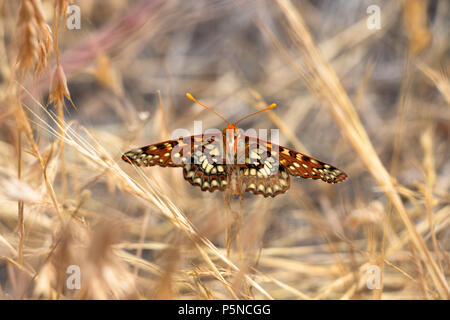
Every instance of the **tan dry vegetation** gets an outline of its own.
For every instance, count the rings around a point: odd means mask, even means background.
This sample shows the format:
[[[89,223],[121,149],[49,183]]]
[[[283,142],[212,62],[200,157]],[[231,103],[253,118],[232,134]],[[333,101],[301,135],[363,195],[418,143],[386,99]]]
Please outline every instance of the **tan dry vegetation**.
[[[24,0],[0,2],[0,299],[449,299],[450,201],[450,102],[448,1],[389,1],[279,0],[273,1],[85,0],[75,1],[81,7],[81,30],[65,29],[67,1]],[[180,168],[135,168],[121,161],[121,154],[129,149],[168,139],[174,128],[193,129],[193,121],[202,119],[204,128],[224,128],[224,121],[184,97],[188,91],[232,121],[276,101],[278,107],[240,123],[245,128],[279,128],[282,145],[294,148],[340,167],[350,176],[345,182],[332,186],[318,181],[292,179],[290,191],[272,199],[249,195],[227,201],[220,192],[204,193],[184,181]],[[366,27],[367,7],[375,3],[381,7],[382,29],[372,31]],[[81,289],[71,291],[67,286],[67,267],[79,265],[82,275]],[[371,290],[366,286],[371,265],[382,269],[382,288]]]

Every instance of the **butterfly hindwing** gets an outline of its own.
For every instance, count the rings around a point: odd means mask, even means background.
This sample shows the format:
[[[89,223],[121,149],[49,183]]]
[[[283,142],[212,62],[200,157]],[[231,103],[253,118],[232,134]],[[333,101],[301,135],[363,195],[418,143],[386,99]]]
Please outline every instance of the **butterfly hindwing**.
[[[290,186],[290,182],[289,175],[284,168],[281,166],[277,168],[276,172],[272,174],[268,174],[263,166],[248,165],[250,166],[240,168],[241,172],[243,189],[247,192],[263,195],[265,197],[274,197],[278,195],[287,191]]]
[[[196,164],[186,164],[183,169],[183,175],[186,181],[187,181],[194,186],[198,186],[204,191],[208,191],[212,192],[218,190],[223,191],[227,188],[228,182],[228,169],[226,166],[219,164],[214,164],[208,163],[208,165],[204,166]]]
[[[230,174],[230,168],[226,165],[224,157],[222,141],[214,136],[207,137],[203,137],[203,139],[195,141],[192,151],[192,155],[191,162],[184,165],[183,174],[184,178],[191,184],[195,186],[199,186],[203,191],[208,191],[212,192],[218,190],[224,191],[228,185],[228,178]]]
[[[239,174],[242,184],[242,190],[267,197],[274,197],[287,191],[290,186],[290,180],[288,172],[284,167],[279,165],[277,153],[270,144],[252,137],[245,136],[245,147],[237,152],[236,160],[240,160],[245,159],[245,164],[239,164]]]

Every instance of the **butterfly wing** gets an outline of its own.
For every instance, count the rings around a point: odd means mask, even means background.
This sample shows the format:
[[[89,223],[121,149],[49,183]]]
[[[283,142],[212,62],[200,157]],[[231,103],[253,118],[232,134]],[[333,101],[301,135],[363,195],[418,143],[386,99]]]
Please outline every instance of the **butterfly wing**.
[[[279,165],[278,158],[272,154],[271,146],[266,144],[261,144],[263,141],[253,137],[245,136],[245,143],[238,148],[236,155],[236,166],[241,186],[241,190],[255,194],[263,195],[265,197],[274,197],[287,191],[290,186],[290,180],[288,172],[284,167]]]
[[[146,146],[126,152],[122,157],[123,160],[131,164],[139,166],[153,166],[158,165],[164,167],[183,167],[183,176],[189,183],[195,186],[199,186],[203,191],[208,191],[225,190],[228,184],[227,178],[229,169],[225,164],[223,154],[222,137],[220,132],[183,137],[177,140],[170,140]]]
[[[175,163],[172,158],[172,151],[175,146],[179,145],[180,141],[174,140],[168,140],[160,143],[149,145],[136,149],[131,150],[127,152],[122,155],[122,160],[131,164],[138,166],[153,166],[157,165],[165,167],[168,166],[172,167],[176,167],[183,166],[183,163]],[[189,137],[185,138],[182,139],[191,138]]]
[[[331,165],[309,156],[285,147],[280,147],[280,165],[286,168],[289,174],[303,178],[320,179],[325,182],[330,183],[337,183],[347,179],[347,174],[335,167]]]
[[[247,146],[246,145],[249,160],[253,162],[256,157],[263,165],[269,160],[273,161],[274,160],[278,161],[279,167],[291,175],[304,178],[319,179],[328,183],[337,183],[346,179],[347,175],[339,169],[331,165],[309,156],[285,147],[281,146],[256,138],[246,136]]]
[[[192,163],[184,164],[183,175],[186,181],[195,186],[199,186],[202,191],[207,191],[212,192],[217,190],[224,191],[228,186],[228,177],[230,173],[230,168],[226,164],[223,152],[222,136],[220,135],[201,139],[196,141],[196,143],[192,150]]]
[[[274,197],[287,191],[290,186],[290,180],[289,175],[284,167],[280,166],[273,174],[268,174],[267,171],[263,165],[257,165],[251,164],[240,168],[240,175],[242,179],[243,190],[255,194],[259,194],[265,197]]]
[[[194,153],[197,147],[213,143],[219,133],[211,133],[209,134],[197,135],[182,137],[177,140],[169,140],[154,144],[149,145],[136,149],[130,150],[122,155],[122,160],[131,164],[138,166],[153,166],[158,165],[164,167],[182,167],[186,164],[195,162]]]

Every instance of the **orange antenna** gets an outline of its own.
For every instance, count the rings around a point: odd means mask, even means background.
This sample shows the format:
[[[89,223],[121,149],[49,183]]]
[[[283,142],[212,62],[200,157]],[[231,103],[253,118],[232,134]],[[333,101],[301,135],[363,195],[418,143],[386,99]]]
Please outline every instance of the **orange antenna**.
[[[248,115],[234,123],[235,125],[240,122],[244,120],[257,114],[261,113],[265,111],[270,110],[276,107],[276,104],[274,103],[270,105],[263,109],[249,115]]]
[[[221,118],[230,126],[230,123],[221,115],[217,113],[217,112],[203,104],[193,97],[190,93],[186,93],[186,97],[195,102],[204,107],[215,114]]]

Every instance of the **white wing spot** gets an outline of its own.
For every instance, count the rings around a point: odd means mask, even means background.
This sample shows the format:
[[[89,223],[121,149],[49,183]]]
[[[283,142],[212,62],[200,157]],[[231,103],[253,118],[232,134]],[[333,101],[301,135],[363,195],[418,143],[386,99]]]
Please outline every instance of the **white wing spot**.
[[[211,171],[213,167],[214,166],[208,163],[208,165],[206,167],[205,172],[208,174],[210,174]]]

